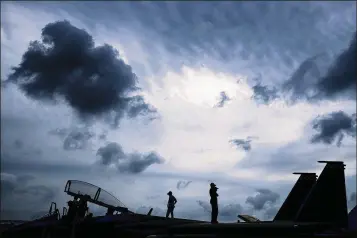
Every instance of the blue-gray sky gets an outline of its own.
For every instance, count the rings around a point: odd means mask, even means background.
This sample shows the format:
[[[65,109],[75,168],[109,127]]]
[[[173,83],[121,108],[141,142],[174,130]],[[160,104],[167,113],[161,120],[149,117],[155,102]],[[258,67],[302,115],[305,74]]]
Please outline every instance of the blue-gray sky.
[[[236,221],[238,213],[247,213],[266,220],[272,218],[296,180],[293,171],[320,172],[323,167],[315,162],[321,160],[342,160],[346,163],[347,193],[355,201],[356,181],[356,77],[355,71],[356,2],[134,2],[1,2],[1,146],[2,218],[26,218],[47,208],[47,203],[55,201],[62,207],[69,198],[62,192],[67,179],[79,179],[98,185],[114,194],[131,209],[146,212],[153,206],[155,214],[163,214],[167,197],[167,191],[171,190],[179,201],[175,210],[178,217],[209,220],[208,192],[210,180],[220,187],[220,221]],[[28,49],[29,43],[38,40]]]

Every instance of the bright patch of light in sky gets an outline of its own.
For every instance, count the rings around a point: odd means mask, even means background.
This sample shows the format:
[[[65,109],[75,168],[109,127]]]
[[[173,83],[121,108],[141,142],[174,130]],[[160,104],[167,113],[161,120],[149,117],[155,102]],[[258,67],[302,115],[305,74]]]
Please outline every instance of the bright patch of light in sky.
[[[180,73],[172,72],[167,73],[162,80],[168,86],[165,87],[165,91],[169,98],[178,97],[189,103],[194,104],[198,106],[212,108],[219,100],[220,92],[224,91],[231,98],[238,100],[250,99],[253,93],[250,87],[244,83],[245,76],[237,76],[221,73],[217,73],[212,71],[207,68],[201,68],[195,69],[183,66]],[[239,84],[237,82],[238,79],[243,82]]]

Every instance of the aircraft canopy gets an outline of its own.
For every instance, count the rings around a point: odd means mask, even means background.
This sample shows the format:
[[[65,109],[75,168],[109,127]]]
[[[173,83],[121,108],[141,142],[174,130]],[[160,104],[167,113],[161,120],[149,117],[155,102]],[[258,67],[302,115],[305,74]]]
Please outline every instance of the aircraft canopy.
[[[65,187],[65,192],[69,195],[74,196],[79,195],[81,196],[86,195],[90,196],[89,202],[91,202],[98,205],[109,208],[126,208],[126,207],[121,201],[111,194],[105,190],[99,187],[89,183],[81,181],[75,180],[68,180]]]

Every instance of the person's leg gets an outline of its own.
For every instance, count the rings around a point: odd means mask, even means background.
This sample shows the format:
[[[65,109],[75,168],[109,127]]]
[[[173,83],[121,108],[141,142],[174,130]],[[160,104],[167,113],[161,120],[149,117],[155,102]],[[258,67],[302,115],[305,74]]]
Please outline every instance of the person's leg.
[[[212,223],[216,223],[217,222],[218,212],[218,205],[216,204],[212,204],[212,216],[211,221]]]
[[[174,218],[174,208],[172,208],[171,213],[171,218]]]
[[[215,213],[215,222],[218,223],[218,211],[219,213],[218,209],[218,205],[216,205],[215,210],[216,208]]]
[[[166,214],[166,218],[168,218],[169,217],[170,209],[168,206]]]

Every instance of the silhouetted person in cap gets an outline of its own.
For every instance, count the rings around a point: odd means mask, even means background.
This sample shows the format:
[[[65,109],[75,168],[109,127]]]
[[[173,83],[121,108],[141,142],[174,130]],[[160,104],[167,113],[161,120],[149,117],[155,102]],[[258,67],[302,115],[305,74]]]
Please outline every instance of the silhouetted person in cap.
[[[214,183],[211,183],[210,186],[209,195],[210,193],[210,202],[212,210],[211,215],[211,223],[218,223],[217,219],[218,215],[218,195],[217,191],[218,189]]]
[[[166,218],[168,218],[171,213],[171,218],[174,218],[174,214],[173,213],[175,206],[176,202],[177,204],[177,199],[173,196],[171,191],[170,191],[166,194],[169,195],[168,203],[167,205],[167,209]]]

